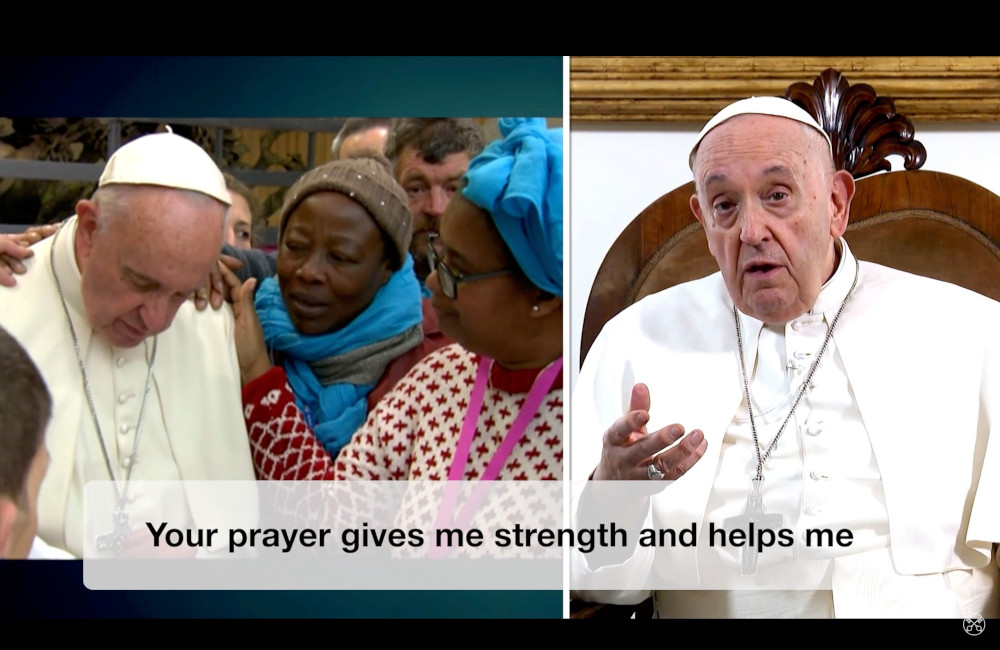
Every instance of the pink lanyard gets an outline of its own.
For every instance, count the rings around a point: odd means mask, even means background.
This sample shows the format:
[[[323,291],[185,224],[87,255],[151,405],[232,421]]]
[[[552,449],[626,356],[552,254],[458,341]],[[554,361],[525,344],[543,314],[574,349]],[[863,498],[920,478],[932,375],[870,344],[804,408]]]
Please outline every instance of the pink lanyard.
[[[496,477],[522,436],[562,368],[562,356],[538,373],[522,407],[509,431],[481,477],[479,481],[493,481]],[[477,424],[493,359],[483,356],[479,362],[477,376],[449,475],[449,481],[463,481],[472,441],[475,436]],[[437,519],[437,528],[441,529],[450,522],[454,525],[466,527],[486,494],[481,488],[486,486],[479,482],[455,521],[452,517],[458,495],[457,490],[460,486],[456,483],[449,483],[445,488]],[[445,547],[434,547],[430,549],[430,557],[442,557],[449,550]]]
[[[522,437],[530,421],[534,416],[562,368],[561,355],[538,374],[522,407],[505,438],[489,463],[480,480],[487,481],[495,480],[516,445]],[[463,480],[471,446],[475,433],[493,359],[482,355],[479,362],[476,381],[472,393],[448,479],[452,481]]]

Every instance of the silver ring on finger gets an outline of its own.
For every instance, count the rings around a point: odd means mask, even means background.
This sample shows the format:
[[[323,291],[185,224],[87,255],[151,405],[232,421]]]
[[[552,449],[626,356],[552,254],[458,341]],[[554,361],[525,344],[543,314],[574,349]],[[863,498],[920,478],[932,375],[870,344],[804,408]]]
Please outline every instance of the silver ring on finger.
[[[647,474],[649,479],[654,480],[661,480],[665,477],[665,473],[658,468],[654,462],[647,466]]]

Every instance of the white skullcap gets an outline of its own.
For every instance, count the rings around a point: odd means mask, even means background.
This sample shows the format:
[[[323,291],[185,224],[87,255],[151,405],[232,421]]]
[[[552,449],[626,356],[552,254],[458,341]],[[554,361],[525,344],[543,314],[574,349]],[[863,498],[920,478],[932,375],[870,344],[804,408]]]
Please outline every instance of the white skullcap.
[[[214,161],[199,145],[188,139],[170,132],[149,134],[138,138],[119,148],[110,158],[99,180],[98,187],[113,184],[141,184],[196,191],[212,197],[231,206],[231,198],[222,173]]]
[[[693,171],[693,165],[695,154],[701,142],[710,131],[727,120],[736,116],[749,114],[766,115],[788,118],[806,124],[822,134],[827,143],[832,155],[832,144],[829,136],[810,114],[793,102],[782,97],[765,96],[761,97],[752,97],[737,101],[724,108],[718,113],[704,126],[692,148],[689,157],[689,166]]]

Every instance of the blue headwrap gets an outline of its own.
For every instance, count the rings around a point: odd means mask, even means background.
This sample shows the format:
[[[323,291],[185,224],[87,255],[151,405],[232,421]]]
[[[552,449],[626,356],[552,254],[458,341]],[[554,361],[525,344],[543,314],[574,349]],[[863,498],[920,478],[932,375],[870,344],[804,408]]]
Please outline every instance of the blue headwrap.
[[[563,272],[563,132],[562,128],[548,129],[544,118],[500,118],[499,129],[503,138],[490,143],[483,152],[472,160],[465,176],[468,185],[462,191],[464,197],[490,214],[500,234],[512,252],[520,268],[535,286],[558,297],[562,296]]]
[[[275,277],[271,277],[262,282],[255,295],[255,306],[268,348],[284,353],[283,364],[298,405],[307,415],[316,436],[333,457],[349,441],[356,430],[363,424],[367,414],[367,396],[376,383],[353,384],[344,382],[323,386],[308,363],[340,355],[403,333],[422,322],[422,313],[419,284],[414,273],[412,256],[407,255],[404,263],[376,293],[370,305],[345,326],[333,332],[319,335],[305,335],[298,332],[290,318]]]

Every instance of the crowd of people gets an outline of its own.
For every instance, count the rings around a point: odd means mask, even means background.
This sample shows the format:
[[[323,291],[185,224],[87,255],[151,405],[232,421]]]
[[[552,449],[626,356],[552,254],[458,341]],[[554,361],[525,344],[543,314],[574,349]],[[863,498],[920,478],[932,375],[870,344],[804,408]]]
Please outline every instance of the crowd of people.
[[[148,536],[132,522],[157,518],[197,525],[209,516],[195,498],[166,506],[130,495],[130,482],[141,480],[559,480],[563,477],[563,132],[540,118],[500,118],[498,138],[488,143],[473,119],[350,119],[333,144],[331,160],[305,172],[284,196],[274,254],[253,246],[260,203],[196,144],[169,132],[144,136],[122,146],[108,161],[96,190],[63,223],[0,239],[0,423],[0,551],[6,557],[148,552]],[[756,553],[746,547],[626,545],[596,553],[571,552],[571,583],[582,600],[634,604],[652,596],[657,617],[955,617],[1000,615],[1000,447],[993,425],[1000,412],[1000,303],[959,287],[859,260],[844,238],[856,185],[849,172],[834,168],[831,137],[813,117],[783,97],[753,97],[728,105],[705,125],[688,154],[696,190],[689,203],[720,271],[643,298],[608,322],[590,350],[573,393],[573,511],[584,519],[602,507],[636,529],[780,526],[796,537],[806,529],[851,531],[851,540],[809,557]],[[111,479],[116,487],[106,530],[88,538],[82,521],[85,483]],[[734,578],[755,579],[769,589],[732,588]],[[714,577],[726,588],[696,588]]]
[[[389,120],[348,120],[333,146],[331,161],[309,170],[288,190],[278,216],[278,248],[273,254],[253,248],[253,226],[261,208],[252,191],[220,168],[200,146],[171,132],[142,136],[120,147],[107,162],[95,193],[78,201],[76,213],[59,224],[1,238],[0,352],[22,379],[5,384],[3,406],[3,420],[24,420],[0,439],[0,547],[7,557],[149,553],[149,535],[134,522],[164,519],[195,527],[210,517],[195,498],[164,504],[130,495],[130,484],[143,480],[400,479],[441,472],[437,461],[457,454],[458,438],[440,440],[453,423],[439,418],[445,408],[488,395],[487,408],[447,409],[465,422],[461,443],[475,450],[442,477],[491,479],[562,478],[562,130],[539,118],[501,118],[499,139],[488,144],[475,119],[408,118]],[[114,481],[115,497],[106,531],[90,540],[83,522],[84,485],[90,480]],[[421,419],[399,403],[404,398],[434,408]],[[524,410],[526,423],[506,417],[507,409]],[[534,449],[544,450],[544,467],[535,471]]]

